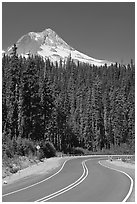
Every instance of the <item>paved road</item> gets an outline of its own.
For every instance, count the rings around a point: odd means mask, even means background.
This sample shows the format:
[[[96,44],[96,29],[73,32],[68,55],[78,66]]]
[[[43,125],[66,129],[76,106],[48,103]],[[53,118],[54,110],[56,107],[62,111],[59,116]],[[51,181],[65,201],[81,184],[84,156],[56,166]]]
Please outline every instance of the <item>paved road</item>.
[[[125,175],[121,173],[107,168],[102,166],[97,162],[100,160],[105,158],[101,157],[85,157],[83,158],[79,158],[71,159],[66,162],[63,168],[59,173],[47,180],[36,185],[32,185],[35,183],[41,181],[50,175],[36,177],[35,175],[21,180],[18,182],[3,187],[3,192],[2,202],[32,202],[37,201],[60,202],[119,202],[123,201],[127,194],[129,190],[130,186],[130,179]],[[23,188],[23,190],[17,190]],[[31,187],[27,187],[31,185]]]

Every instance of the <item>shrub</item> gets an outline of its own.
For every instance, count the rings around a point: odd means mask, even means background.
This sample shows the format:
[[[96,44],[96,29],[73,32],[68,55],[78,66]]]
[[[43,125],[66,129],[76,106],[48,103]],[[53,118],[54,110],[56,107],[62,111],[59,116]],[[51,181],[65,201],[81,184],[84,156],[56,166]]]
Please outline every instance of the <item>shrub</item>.
[[[33,154],[34,156],[35,150],[36,152],[34,142],[28,139],[24,138],[17,138],[17,140],[13,139],[11,139],[13,140],[9,139],[4,143],[2,149],[3,153],[3,157],[4,155],[10,158],[12,158],[16,155],[25,156],[30,156],[28,155]]]
[[[72,154],[77,155],[84,155],[85,154],[85,150],[81,147],[75,147],[77,148],[72,148],[72,152],[71,150]]]
[[[17,146],[16,147],[17,151],[16,149],[16,154],[23,156],[27,156],[31,154],[33,154],[34,156],[35,151],[35,147],[34,142],[26,138],[21,139],[23,138],[19,138],[16,140]]]
[[[129,145],[125,143],[121,143],[121,145],[119,146],[112,146],[110,150],[112,152],[114,153],[112,154],[122,154],[122,155],[126,154],[130,154],[130,149]]]
[[[9,158],[13,158],[15,154],[15,140],[13,143],[13,140],[7,139],[9,140],[2,145],[2,150],[3,156],[5,156]]]
[[[125,162],[127,161],[126,157],[122,157],[122,161]]]
[[[44,155],[44,157],[48,158],[56,156],[56,150],[54,146],[51,142],[47,141],[48,142],[43,142],[41,145],[41,150],[43,151]]]
[[[32,154],[34,155],[35,151],[35,145],[33,141],[26,139],[22,141],[23,146],[24,150],[24,155],[28,155],[27,156],[29,155]]]
[[[20,167],[15,165],[14,163],[10,169],[10,172],[13,173],[15,173],[19,171],[20,169]]]

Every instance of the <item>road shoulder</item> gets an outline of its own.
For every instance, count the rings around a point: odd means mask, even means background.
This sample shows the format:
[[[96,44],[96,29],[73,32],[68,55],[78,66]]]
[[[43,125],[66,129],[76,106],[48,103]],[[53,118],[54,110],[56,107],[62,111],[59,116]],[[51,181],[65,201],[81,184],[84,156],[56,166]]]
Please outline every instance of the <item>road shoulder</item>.
[[[68,159],[68,157],[57,157],[53,158],[46,159],[42,162],[37,163],[39,164],[32,165],[26,168],[21,170],[16,173],[6,177],[3,179],[2,184],[4,186],[15,182],[23,178],[27,177],[31,177],[33,175],[40,174],[38,175],[43,174],[47,174],[53,170],[54,170],[59,167],[64,163],[64,161]]]

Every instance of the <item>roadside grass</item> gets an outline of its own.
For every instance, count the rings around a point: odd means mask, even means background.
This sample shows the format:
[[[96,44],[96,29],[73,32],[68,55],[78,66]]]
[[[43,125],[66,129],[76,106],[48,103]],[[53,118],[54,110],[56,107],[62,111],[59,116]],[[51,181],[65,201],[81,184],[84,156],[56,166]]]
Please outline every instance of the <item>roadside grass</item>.
[[[33,155],[27,156],[22,156],[16,155],[12,158],[6,157],[3,158],[2,165],[2,178],[5,178],[6,176],[10,176],[10,175],[18,172],[19,170],[29,167],[29,166],[39,162],[39,161],[36,156],[31,156]]]
[[[56,155],[56,150],[54,146],[51,142],[47,141],[41,141],[39,144],[39,149],[37,149],[38,144],[37,144],[32,141],[28,139],[21,139],[19,138],[15,141],[14,139],[13,141],[9,140],[9,143],[3,143],[2,154],[2,178],[4,178],[7,176],[15,173],[22,169],[26,168],[32,165],[33,164],[41,162],[46,158],[55,157]]]

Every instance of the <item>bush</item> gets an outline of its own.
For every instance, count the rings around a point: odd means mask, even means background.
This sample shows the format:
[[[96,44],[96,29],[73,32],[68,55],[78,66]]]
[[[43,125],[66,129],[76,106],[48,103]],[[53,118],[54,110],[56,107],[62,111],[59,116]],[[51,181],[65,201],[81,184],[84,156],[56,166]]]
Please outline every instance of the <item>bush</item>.
[[[114,146],[112,145],[110,149],[107,149],[103,148],[102,150],[94,151],[95,152],[91,151],[90,151],[86,154],[99,155],[124,155],[133,154],[135,153],[131,150],[129,145],[125,143],[123,143],[119,146]]]
[[[9,158],[13,158],[15,154],[16,149],[16,145],[15,140],[13,140],[7,139],[9,140],[2,145],[2,150],[3,156],[5,156]]]
[[[41,147],[41,151],[43,151],[44,155],[43,156],[47,158],[48,158],[56,156],[56,150],[54,146],[51,142],[47,141],[48,142],[44,142],[40,145]]]
[[[112,154],[121,154],[122,155],[127,154],[131,154],[129,145],[125,143],[121,143],[121,145],[119,146],[115,146],[117,147],[113,146],[111,147],[110,151],[114,153]]]
[[[122,161],[125,162],[127,161],[126,157],[122,157]]]
[[[72,152],[71,150],[72,154],[77,155],[84,155],[85,154],[85,150],[81,147],[75,147],[77,148],[72,148]]]
[[[10,169],[11,174],[12,173],[15,173],[19,171],[20,169],[20,167],[15,165],[14,163],[13,165]]]
[[[23,156],[27,156],[31,154],[34,155],[35,151],[36,151],[35,148],[34,142],[28,139],[24,138],[25,139],[19,138],[18,138],[16,142],[17,142],[17,152],[15,152],[19,155]]]
[[[16,155],[25,156],[34,155],[36,150],[35,151],[35,147],[34,142],[28,139],[24,138],[17,138],[17,140],[14,139],[10,140],[9,138],[7,142],[3,144],[3,156],[5,155],[10,158],[12,158]]]

